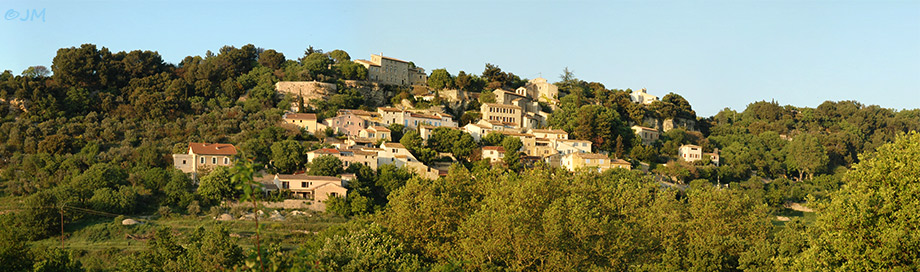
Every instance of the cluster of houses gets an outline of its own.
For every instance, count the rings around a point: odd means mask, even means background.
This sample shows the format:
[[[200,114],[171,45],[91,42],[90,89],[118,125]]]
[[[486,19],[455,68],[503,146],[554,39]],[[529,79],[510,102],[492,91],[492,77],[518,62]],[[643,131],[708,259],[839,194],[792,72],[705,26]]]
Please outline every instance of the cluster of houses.
[[[339,159],[345,168],[353,164],[361,164],[375,170],[380,166],[389,165],[408,168],[425,178],[434,179],[446,175],[447,167],[424,165],[402,144],[393,141],[393,133],[388,127],[397,123],[411,130],[417,130],[426,141],[435,128],[444,127],[455,129],[468,133],[478,142],[491,132],[520,139],[522,146],[520,150],[527,162],[542,161],[551,166],[562,167],[572,171],[587,169],[599,171],[615,168],[632,169],[632,164],[620,158],[612,158],[605,154],[593,152],[591,141],[570,139],[567,132],[557,129],[545,129],[549,115],[542,107],[555,107],[558,103],[558,88],[542,78],[538,78],[515,90],[496,89],[492,92],[496,103],[481,103],[481,119],[460,127],[450,114],[426,110],[410,110],[392,107],[381,107],[374,111],[351,109],[340,109],[335,116],[318,121],[317,114],[288,112],[283,115],[283,122],[322,137],[327,147],[307,152],[307,163],[323,156],[333,156]],[[347,195],[346,183],[355,176],[348,173],[339,177],[314,176],[292,173],[275,175],[262,181],[266,190],[286,190],[296,197],[322,202],[330,197]],[[372,55],[371,60],[356,60],[368,69],[368,80],[391,85],[424,85],[427,78],[423,69],[408,62],[381,55]],[[173,154],[174,167],[194,176],[205,169],[217,166],[230,166],[238,150],[231,144],[190,143],[186,154]],[[685,145],[679,148],[680,159],[693,162],[707,156],[718,165],[718,153],[703,153],[699,146]],[[650,145],[659,140],[659,129],[640,126],[632,126],[633,131],[643,144]],[[500,146],[482,146],[481,159],[496,163],[502,163],[506,150]],[[320,83],[298,84],[279,82],[277,86],[284,87],[286,93],[296,95],[301,93],[300,89],[335,88],[334,86],[312,86]],[[659,99],[642,89],[629,95],[634,102],[648,104]],[[341,138],[326,137],[329,131]]]

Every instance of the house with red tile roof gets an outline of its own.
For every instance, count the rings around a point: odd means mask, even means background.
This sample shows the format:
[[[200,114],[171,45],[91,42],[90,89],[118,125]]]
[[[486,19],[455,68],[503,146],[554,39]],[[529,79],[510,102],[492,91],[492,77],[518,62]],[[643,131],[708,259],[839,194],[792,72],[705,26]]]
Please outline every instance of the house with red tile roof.
[[[189,146],[187,154],[173,154],[174,163],[174,167],[186,173],[192,173],[194,178],[196,178],[194,174],[200,170],[217,166],[231,166],[233,162],[233,158],[238,152],[235,146],[231,144],[223,144],[197,143],[191,142]]]

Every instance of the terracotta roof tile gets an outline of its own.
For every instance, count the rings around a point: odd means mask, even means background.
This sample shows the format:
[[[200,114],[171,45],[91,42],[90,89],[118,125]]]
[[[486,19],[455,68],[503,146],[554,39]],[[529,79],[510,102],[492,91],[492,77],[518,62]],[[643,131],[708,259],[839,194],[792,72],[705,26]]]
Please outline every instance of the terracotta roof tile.
[[[317,120],[317,118],[316,114],[310,113],[286,113],[284,116],[285,119],[296,119],[313,120]]]
[[[235,146],[231,144],[219,144],[197,143],[189,143],[189,147],[194,154],[203,155],[226,155],[231,156],[237,154],[237,150]]]

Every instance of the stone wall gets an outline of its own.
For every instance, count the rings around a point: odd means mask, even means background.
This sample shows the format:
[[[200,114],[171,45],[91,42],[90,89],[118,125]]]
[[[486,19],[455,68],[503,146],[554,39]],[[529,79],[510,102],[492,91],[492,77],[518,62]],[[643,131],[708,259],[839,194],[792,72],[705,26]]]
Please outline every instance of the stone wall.
[[[307,209],[321,212],[325,211],[325,203],[302,199],[288,199],[278,202],[269,202],[263,201],[258,203],[259,206],[263,208],[276,209],[289,209],[298,210]],[[251,208],[252,204],[248,202],[240,202],[232,201],[234,202],[225,201],[224,205],[231,207],[236,207]]]
[[[282,81],[275,84],[275,89],[282,94],[303,97],[305,102],[307,102],[312,99],[324,100],[336,93],[337,88],[335,84],[315,81]]]
[[[374,107],[375,106],[383,106],[391,103],[389,99],[396,95],[396,92],[390,88],[386,88],[381,84],[376,82],[352,80],[345,80],[344,83],[346,88],[352,88],[356,89],[364,96],[366,105]]]

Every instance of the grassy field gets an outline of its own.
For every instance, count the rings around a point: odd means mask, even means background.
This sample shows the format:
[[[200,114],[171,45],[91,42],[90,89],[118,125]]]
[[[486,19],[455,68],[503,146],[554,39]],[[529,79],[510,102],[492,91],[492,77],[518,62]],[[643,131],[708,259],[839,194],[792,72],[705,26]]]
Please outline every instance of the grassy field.
[[[806,225],[810,225],[814,223],[816,219],[816,212],[807,212],[799,211],[787,208],[783,208],[775,213],[776,216],[780,216],[789,218],[790,220],[798,218],[802,220]],[[775,217],[772,221],[774,226],[781,227],[785,225],[789,221],[785,221],[777,220]]]
[[[145,248],[149,239],[158,228],[170,228],[179,241],[183,241],[185,236],[200,227],[219,225],[226,226],[229,230],[233,241],[245,250],[255,247],[256,223],[251,220],[237,220],[221,221],[215,220],[210,216],[173,215],[164,217],[146,219],[145,217],[134,218],[144,223],[135,225],[122,225],[121,221],[124,217],[113,218],[101,217],[84,218],[77,222],[70,223],[65,226],[65,247],[75,252],[88,271],[114,269],[117,264],[117,259]],[[284,250],[295,249],[309,239],[316,233],[332,226],[346,222],[344,218],[309,212],[305,215],[295,216],[284,213],[286,218],[282,221],[274,221],[266,217],[260,218],[262,245],[277,244]],[[36,248],[57,247],[61,246],[60,235],[46,239],[32,242],[31,246]]]

